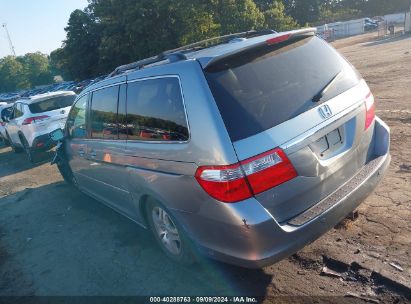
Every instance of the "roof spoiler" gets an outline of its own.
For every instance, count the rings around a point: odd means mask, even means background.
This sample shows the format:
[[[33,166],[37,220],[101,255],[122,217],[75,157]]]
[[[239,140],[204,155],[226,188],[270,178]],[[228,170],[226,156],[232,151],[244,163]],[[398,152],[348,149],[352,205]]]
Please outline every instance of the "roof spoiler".
[[[315,28],[305,28],[303,29],[286,32],[276,33],[271,35],[266,39],[261,41],[261,40],[251,45],[247,45],[243,48],[239,48],[231,52],[226,53],[219,56],[214,57],[203,66],[203,69],[205,69],[216,63],[229,57],[244,51],[262,47],[268,45],[272,45],[284,42],[294,38],[314,36],[318,30]]]
[[[117,67],[114,71],[106,77],[109,78],[123,73],[127,71],[139,69],[143,68],[144,66],[167,60],[170,62],[175,62],[181,60],[185,60],[188,58],[182,53],[190,51],[205,45],[213,45],[227,42],[232,39],[237,38],[249,38],[257,36],[273,34],[276,33],[274,30],[268,29],[262,30],[254,30],[214,37],[190,44],[177,48],[165,51],[158,55],[128,64]]]

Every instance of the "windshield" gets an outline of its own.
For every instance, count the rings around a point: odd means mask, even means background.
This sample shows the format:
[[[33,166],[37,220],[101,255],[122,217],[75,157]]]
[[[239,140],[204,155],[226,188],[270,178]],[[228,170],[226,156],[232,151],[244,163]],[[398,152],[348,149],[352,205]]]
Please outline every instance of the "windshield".
[[[232,141],[240,140],[264,131],[297,116],[321,103],[338,95],[359,83],[360,77],[346,60],[324,41],[316,37],[306,37],[293,41],[243,53],[230,57],[222,62],[218,62],[205,70],[207,80]]]
[[[65,96],[61,96],[55,97],[37,102],[29,105],[30,110],[33,114],[45,112],[54,110],[71,106],[73,103],[76,97],[76,95],[67,95]]]

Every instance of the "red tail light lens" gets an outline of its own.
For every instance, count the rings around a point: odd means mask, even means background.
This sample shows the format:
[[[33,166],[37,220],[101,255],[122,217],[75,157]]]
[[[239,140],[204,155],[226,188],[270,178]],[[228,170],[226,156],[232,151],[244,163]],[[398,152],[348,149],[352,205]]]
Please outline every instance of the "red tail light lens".
[[[291,37],[291,34],[287,34],[279,36],[266,40],[266,43],[269,45],[271,45],[283,42],[287,40]]]
[[[227,166],[209,166],[199,167],[195,175],[196,179],[202,187],[209,195],[218,200],[224,202],[231,203],[243,200],[279,185],[297,176],[297,173],[289,160],[285,154],[281,149],[275,149],[235,164]]]
[[[27,118],[24,120],[22,124],[24,125],[28,125],[32,123],[36,123],[37,122],[42,121],[49,118],[49,116],[47,115],[41,115],[43,116],[38,116]]]
[[[364,130],[367,130],[375,119],[375,103],[373,94],[370,92],[367,96],[365,101],[366,109],[365,126]]]
[[[293,166],[284,152],[280,149],[275,149],[241,162],[242,168],[243,168],[248,180],[254,194],[258,194],[283,183],[297,176],[297,173]]]
[[[239,164],[227,166],[209,166],[199,167],[195,175],[196,179],[202,187],[209,195],[218,200],[229,203],[243,200],[252,196],[251,190],[248,185],[243,172]]]
[[[2,126],[5,126],[6,123],[4,122],[0,122],[1,127]]]

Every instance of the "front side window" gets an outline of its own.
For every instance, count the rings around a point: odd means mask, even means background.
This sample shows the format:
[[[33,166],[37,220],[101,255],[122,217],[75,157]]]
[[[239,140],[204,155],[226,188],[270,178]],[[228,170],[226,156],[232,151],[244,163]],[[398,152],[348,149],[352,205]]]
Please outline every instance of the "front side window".
[[[185,141],[189,139],[188,126],[186,119],[179,81],[177,77],[164,77],[166,78],[151,79],[129,83],[127,91],[127,116],[128,138],[130,140],[161,141]]]
[[[92,97],[91,108],[91,137],[99,139],[117,139],[118,137],[117,110],[118,106],[118,102],[119,86],[115,86],[102,89],[94,92]]]
[[[22,104],[18,103],[17,103],[14,108],[13,118],[16,119],[14,118],[18,118],[22,116],[23,116],[24,112],[23,114],[23,109]]]
[[[67,122],[67,128],[70,138],[84,138],[87,136],[86,117],[87,107],[88,95],[85,95],[79,99],[73,106],[68,117]]]

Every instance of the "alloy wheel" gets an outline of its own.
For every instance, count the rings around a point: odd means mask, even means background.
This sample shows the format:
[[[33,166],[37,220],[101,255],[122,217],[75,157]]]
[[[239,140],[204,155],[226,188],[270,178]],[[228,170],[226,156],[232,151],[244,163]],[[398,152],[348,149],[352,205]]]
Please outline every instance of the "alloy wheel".
[[[162,208],[156,205],[152,210],[152,217],[156,232],[162,244],[169,253],[176,256],[180,255],[182,248],[181,240],[180,235],[176,226],[168,213]]]

